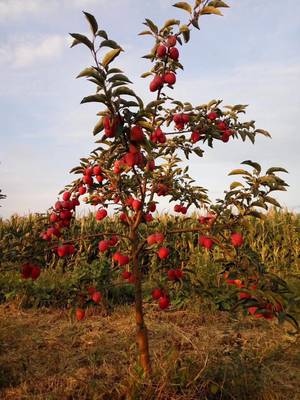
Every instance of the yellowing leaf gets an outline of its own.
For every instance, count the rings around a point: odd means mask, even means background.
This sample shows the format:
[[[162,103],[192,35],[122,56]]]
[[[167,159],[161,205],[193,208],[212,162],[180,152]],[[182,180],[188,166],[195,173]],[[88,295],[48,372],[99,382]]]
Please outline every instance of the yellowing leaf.
[[[140,120],[138,122],[137,120],[137,125],[141,126],[150,131],[154,130],[153,129],[153,125],[150,123],[146,121]]]
[[[117,48],[110,51],[105,55],[102,61],[102,65],[105,67],[110,63],[119,55],[122,50],[121,48]]]
[[[230,189],[231,190],[233,190],[238,187],[243,187],[243,185],[239,182],[233,182],[232,184],[231,182]]]
[[[221,16],[223,15],[219,9],[211,6],[207,6],[202,9],[201,14],[213,14]]]
[[[211,1],[208,5],[209,6],[218,7],[229,8],[229,7],[226,3],[221,0],[215,0]]]
[[[229,175],[244,175],[251,176],[251,175],[248,171],[241,169],[236,169],[232,171],[227,175],[231,176]]]
[[[179,25],[180,23],[180,21],[175,19],[170,19],[166,21],[164,25],[164,28],[168,28],[167,27],[175,25]]]
[[[186,2],[178,2],[173,5],[174,7],[182,9],[190,13],[191,15],[192,11],[192,7]]]

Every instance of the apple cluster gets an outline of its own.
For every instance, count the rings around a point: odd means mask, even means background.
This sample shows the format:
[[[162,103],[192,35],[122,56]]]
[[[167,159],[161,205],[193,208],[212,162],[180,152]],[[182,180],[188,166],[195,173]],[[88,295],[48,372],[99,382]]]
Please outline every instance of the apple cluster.
[[[38,265],[33,264],[29,263],[26,263],[21,266],[21,276],[23,279],[27,279],[32,278],[30,279],[35,280],[40,276],[41,270],[40,266]]]

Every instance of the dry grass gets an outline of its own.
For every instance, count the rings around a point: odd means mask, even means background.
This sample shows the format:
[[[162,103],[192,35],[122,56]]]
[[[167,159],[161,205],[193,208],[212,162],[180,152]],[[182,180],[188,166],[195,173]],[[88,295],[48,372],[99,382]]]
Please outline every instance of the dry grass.
[[[152,381],[144,381],[136,361],[136,350],[134,342],[134,325],[131,307],[121,307],[109,316],[96,310],[86,320],[79,323],[74,321],[68,312],[45,309],[24,311],[11,304],[0,305],[0,398],[4,400],[105,399],[179,400],[204,399],[300,400],[300,341],[298,337],[288,335],[285,328],[279,327],[274,323],[249,319],[233,320],[227,314],[210,312],[205,314],[194,306],[192,311],[178,311],[158,312],[152,308],[148,310],[147,315],[154,371]]]

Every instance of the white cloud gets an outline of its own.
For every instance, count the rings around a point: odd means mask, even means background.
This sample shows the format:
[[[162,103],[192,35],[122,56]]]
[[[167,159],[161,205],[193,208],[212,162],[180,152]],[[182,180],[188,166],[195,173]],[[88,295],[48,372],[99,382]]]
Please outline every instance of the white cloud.
[[[64,36],[56,35],[51,35],[41,38],[31,38],[25,42],[24,40],[20,41],[20,39],[12,41],[4,46],[0,47],[0,62],[5,65],[8,64],[15,68],[20,68],[27,67],[45,60],[50,60],[60,55],[63,49],[67,44],[67,40]]]
[[[108,5],[111,3],[106,0],[0,0],[0,21],[6,22],[12,19],[17,19],[26,17],[32,15],[39,15],[42,13],[48,13],[51,11],[56,10],[63,6],[70,8],[82,8],[95,5],[99,6]]]
[[[29,14],[35,14],[42,10],[43,6],[43,2],[39,0],[0,0],[0,20],[5,20],[22,16]]]

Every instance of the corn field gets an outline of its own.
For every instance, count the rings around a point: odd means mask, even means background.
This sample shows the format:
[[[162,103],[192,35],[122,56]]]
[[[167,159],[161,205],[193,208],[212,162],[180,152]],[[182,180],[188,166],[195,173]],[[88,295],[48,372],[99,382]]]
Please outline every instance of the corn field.
[[[283,276],[292,274],[300,275],[300,216],[291,212],[271,210],[264,220],[252,218],[246,228],[245,233],[246,243],[261,255],[261,260],[268,270]],[[0,263],[2,270],[14,268],[18,269],[20,264],[30,259],[34,259],[46,267],[54,270],[60,262],[51,250],[55,245],[50,245],[41,239],[40,235],[47,225],[47,216],[40,214],[31,214],[24,217],[16,215],[6,220],[0,219]],[[120,223],[113,218],[98,222],[94,219],[94,214],[90,214],[75,221],[68,232],[70,240],[77,238],[77,252],[68,262],[68,269],[79,265],[83,262],[91,262],[99,258],[97,245],[100,239],[101,232],[113,232],[117,225],[119,230]],[[180,254],[180,258],[184,263],[185,258],[192,256],[189,262],[198,264],[209,261],[207,252],[200,250],[194,234],[182,234],[168,239],[168,244],[176,253]],[[152,224],[151,229],[155,226],[155,231],[163,231],[180,226],[182,218],[168,215],[160,215],[157,221]],[[218,258],[218,251],[216,250],[209,257],[211,261]],[[101,255],[99,259],[108,261],[109,257]],[[147,226],[144,226],[143,235],[147,237]],[[197,216],[193,214],[192,218],[197,225]]]

